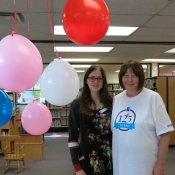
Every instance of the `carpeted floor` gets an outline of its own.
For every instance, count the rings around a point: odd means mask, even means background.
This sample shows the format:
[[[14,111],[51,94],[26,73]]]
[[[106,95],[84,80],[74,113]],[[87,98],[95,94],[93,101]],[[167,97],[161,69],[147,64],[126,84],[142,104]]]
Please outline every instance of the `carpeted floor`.
[[[67,146],[67,132],[49,132],[45,134],[43,152],[44,152],[42,161],[26,161],[26,167],[23,171],[18,174],[23,175],[74,175],[73,167],[71,161],[68,147]],[[165,175],[175,175],[175,147],[170,147],[169,150],[166,162],[165,173]],[[0,174],[4,174],[2,173],[1,173],[4,168],[5,163],[3,157],[2,153],[0,156]],[[11,167],[9,171],[5,173],[7,174],[5,175],[15,175],[16,173],[14,172],[16,167]]]
[[[43,152],[44,152],[42,161],[25,161],[26,165],[25,169],[21,172],[18,174],[23,175],[74,175],[73,167],[71,161],[69,151],[67,144],[68,135],[64,132],[59,132],[55,133],[51,132],[49,132],[45,134]],[[0,155],[0,175],[4,173],[1,173],[4,168],[5,162],[3,158],[3,155]],[[17,174],[14,172],[17,166],[12,166],[6,173],[6,175],[12,175]]]

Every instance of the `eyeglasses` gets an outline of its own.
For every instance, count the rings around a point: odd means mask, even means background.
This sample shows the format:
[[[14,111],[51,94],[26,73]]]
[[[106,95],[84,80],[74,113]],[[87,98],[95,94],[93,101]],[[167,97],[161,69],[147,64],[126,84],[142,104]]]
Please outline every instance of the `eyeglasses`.
[[[105,79],[101,77],[96,78],[92,76],[93,77],[88,77],[89,81],[94,82],[96,80],[99,82],[101,82]]]

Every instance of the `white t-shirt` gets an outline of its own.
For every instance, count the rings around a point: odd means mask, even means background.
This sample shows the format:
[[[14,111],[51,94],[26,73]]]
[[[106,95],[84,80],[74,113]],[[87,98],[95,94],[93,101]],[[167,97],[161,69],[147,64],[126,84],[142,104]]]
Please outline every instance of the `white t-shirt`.
[[[115,96],[113,106],[112,118],[111,123],[111,129],[113,133],[112,150],[114,175],[152,175],[152,171],[156,161],[157,157],[158,149],[159,135],[174,130],[173,126],[167,113],[162,99],[159,94],[155,92],[145,88],[137,96],[133,97],[128,97],[125,91]]]

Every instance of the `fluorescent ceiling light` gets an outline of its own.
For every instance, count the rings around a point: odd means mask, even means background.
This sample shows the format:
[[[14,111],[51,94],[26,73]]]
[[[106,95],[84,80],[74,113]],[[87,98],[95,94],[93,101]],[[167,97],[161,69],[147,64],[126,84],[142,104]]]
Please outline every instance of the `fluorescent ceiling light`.
[[[141,61],[148,62],[165,62],[163,63],[170,62],[175,62],[175,59],[146,59]]]
[[[54,35],[66,35],[65,31],[64,30],[63,26],[59,25],[60,26],[57,25],[55,26],[54,27]]]
[[[66,35],[65,31],[64,30],[63,26],[54,26],[54,35]]]
[[[108,29],[107,34],[106,32],[106,36],[128,36],[132,33],[137,29],[139,28],[137,27],[122,27],[114,26],[110,26]]]
[[[77,47],[79,46],[75,47],[62,47],[64,46],[56,47],[58,46],[54,47],[54,51],[61,52],[108,52],[112,50],[114,48],[112,47]]]
[[[136,30],[139,28],[137,27],[129,27],[113,26],[109,26],[108,30],[106,34],[106,36],[128,36]],[[60,26],[54,26],[54,35],[66,35],[65,30],[64,32],[63,26],[59,25]]]
[[[60,58],[63,60],[70,62],[74,62],[78,61],[85,62],[95,62],[99,60],[100,59],[93,58],[95,59],[91,58]]]
[[[76,72],[85,72],[85,70],[76,70]]]
[[[175,48],[171,49],[165,52],[166,53],[175,53]]]
[[[116,70],[118,71],[114,71],[116,72],[120,72],[120,70]]]
[[[72,67],[77,68],[87,68],[91,66],[92,65],[72,65]]]

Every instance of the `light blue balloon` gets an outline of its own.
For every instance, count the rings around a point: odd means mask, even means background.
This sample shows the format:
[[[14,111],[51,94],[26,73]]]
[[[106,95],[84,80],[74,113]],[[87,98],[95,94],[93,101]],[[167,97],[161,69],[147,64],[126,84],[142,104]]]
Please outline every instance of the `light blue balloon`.
[[[9,122],[12,116],[13,108],[12,102],[7,93],[5,92],[1,89],[0,90],[0,127],[3,126]]]

